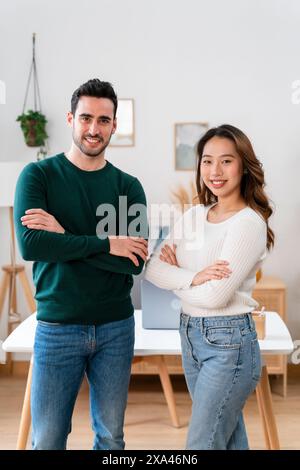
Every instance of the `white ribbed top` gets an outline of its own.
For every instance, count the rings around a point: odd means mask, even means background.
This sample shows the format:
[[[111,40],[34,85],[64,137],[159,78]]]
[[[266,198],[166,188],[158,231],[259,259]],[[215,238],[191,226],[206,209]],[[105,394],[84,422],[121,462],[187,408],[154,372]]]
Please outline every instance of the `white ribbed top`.
[[[207,213],[212,206],[197,205],[186,211],[175,225],[168,238],[164,240],[153,254],[147,264],[145,278],[160,288],[171,290],[181,299],[183,312],[193,316],[215,316],[232,315],[250,312],[259,305],[252,297],[252,293],[256,280],[256,273],[266,255],[267,226],[262,217],[249,207],[244,208],[228,219],[219,223],[212,223],[207,221]],[[199,286],[190,286],[196,273],[215,263],[218,260],[225,260],[229,262],[229,268],[233,271],[230,276],[221,280],[211,280]],[[159,258],[161,248],[166,243],[170,244],[175,243],[177,247],[176,251],[179,267],[173,266],[163,262]]]

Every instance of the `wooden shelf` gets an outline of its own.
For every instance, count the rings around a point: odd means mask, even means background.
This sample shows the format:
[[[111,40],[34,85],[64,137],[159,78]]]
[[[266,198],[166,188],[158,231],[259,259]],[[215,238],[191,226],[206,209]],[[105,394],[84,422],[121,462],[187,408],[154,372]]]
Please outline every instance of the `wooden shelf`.
[[[165,364],[166,363],[169,374],[175,375],[179,375],[183,374],[182,361],[180,355],[174,355],[170,356],[166,355],[164,357]],[[157,367],[146,362],[140,362],[132,365],[132,374],[137,374],[148,375],[157,374]]]
[[[253,298],[259,302],[260,307],[265,306],[266,310],[272,311],[276,311],[286,323],[286,286],[282,280],[277,277],[271,276],[263,276],[257,283],[253,292]],[[266,355],[265,360],[269,374],[280,375],[282,376],[282,394],[285,398],[287,389],[287,356],[277,355],[267,356]]]

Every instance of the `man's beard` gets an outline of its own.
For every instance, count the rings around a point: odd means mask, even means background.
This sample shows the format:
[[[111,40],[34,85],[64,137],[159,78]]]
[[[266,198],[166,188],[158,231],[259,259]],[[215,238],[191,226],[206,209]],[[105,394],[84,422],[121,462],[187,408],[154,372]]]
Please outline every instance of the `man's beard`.
[[[86,146],[84,141],[85,137],[84,136],[81,140],[77,138],[77,137],[74,131],[73,132],[73,140],[75,144],[80,150],[81,152],[87,156],[92,157],[97,157],[102,153],[104,152],[108,145],[109,145],[112,133],[111,134],[108,140],[105,143],[104,140],[100,137],[96,137],[100,139],[99,140],[100,147],[94,148],[96,149],[89,148]]]

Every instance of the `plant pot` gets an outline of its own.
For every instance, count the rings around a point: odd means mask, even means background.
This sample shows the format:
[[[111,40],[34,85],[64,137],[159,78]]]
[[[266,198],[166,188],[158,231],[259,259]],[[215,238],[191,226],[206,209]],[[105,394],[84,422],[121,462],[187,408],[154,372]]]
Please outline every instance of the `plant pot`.
[[[28,120],[27,123],[28,127],[28,131],[25,136],[24,134],[25,140],[27,145],[31,147],[39,147],[43,145],[44,145],[44,139],[40,137],[37,136],[36,128],[37,124],[38,123],[34,120]]]
[[[47,121],[44,115],[37,111],[28,110],[30,111],[19,116],[16,120],[20,122],[26,144],[31,147],[41,147],[45,145],[45,140],[47,139],[46,126]]]

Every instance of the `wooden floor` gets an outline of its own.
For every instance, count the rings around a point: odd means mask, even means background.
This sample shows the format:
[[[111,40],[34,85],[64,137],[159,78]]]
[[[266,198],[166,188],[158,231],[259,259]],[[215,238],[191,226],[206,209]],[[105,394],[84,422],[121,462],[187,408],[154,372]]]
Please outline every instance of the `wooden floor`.
[[[191,404],[183,378],[173,376],[172,380],[174,388],[181,428],[176,429],[171,426],[170,419],[158,377],[154,376],[134,376],[131,381],[125,426],[126,449],[144,449],[148,450],[171,449],[184,449]],[[1,376],[0,381],[0,449],[14,449],[15,447],[25,384],[25,379],[21,378]],[[300,449],[300,380],[294,379],[289,381],[287,398],[283,398],[277,394],[273,394],[274,407],[282,449]],[[88,390],[85,383],[79,394],[74,413],[72,426],[73,430],[68,441],[68,449],[92,449],[93,435],[90,428],[89,415]],[[263,434],[258,412],[255,396],[253,395],[246,404],[245,411],[245,420],[251,449],[264,449]],[[30,448],[30,441],[27,447]]]

